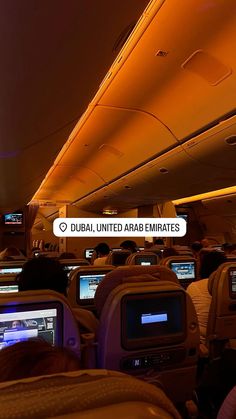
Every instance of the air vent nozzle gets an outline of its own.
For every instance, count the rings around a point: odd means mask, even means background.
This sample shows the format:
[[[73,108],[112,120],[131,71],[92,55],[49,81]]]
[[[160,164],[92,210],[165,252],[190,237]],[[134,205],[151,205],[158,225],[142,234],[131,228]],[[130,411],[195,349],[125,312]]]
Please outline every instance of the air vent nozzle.
[[[230,145],[236,145],[236,135],[232,135],[230,136],[225,139],[225,142]]]

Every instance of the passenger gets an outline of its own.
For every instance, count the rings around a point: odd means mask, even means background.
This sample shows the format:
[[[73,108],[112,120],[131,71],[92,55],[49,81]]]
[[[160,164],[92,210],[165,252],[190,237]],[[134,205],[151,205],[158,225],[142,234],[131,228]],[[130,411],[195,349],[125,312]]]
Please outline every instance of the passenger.
[[[211,303],[211,296],[208,290],[208,279],[212,272],[214,272],[222,263],[226,262],[226,258],[223,252],[213,251],[205,254],[200,268],[200,277],[202,279],[192,283],[188,286],[186,290],[191,297],[195,307],[198,319],[199,326],[200,330],[200,339],[201,343],[205,343],[207,325],[210,305]]]
[[[50,289],[58,292],[66,296],[67,294],[68,278],[66,273],[61,264],[57,261],[53,259],[49,258],[39,257],[28,261],[24,264],[22,270],[18,275],[16,279],[19,285],[19,291],[35,290],[46,289]]]
[[[71,351],[65,348],[51,346],[48,342],[40,339],[32,339],[34,340],[22,341],[10,346],[3,348],[0,352],[0,382],[6,381],[15,380],[43,375],[73,371],[80,369],[80,362],[78,357]]]
[[[97,266],[101,266],[106,264],[107,258],[110,252],[110,249],[107,243],[100,243],[95,247],[96,255],[97,253],[97,258],[93,260],[93,265]]]
[[[231,255],[233,251],[234,252],[235,250],[235,245],[233,244],[228,243],[224,243],[222,246],[222,250],[224,251],[225,255]]]
[[[164,246],[164,240],[160,238],[159,238],[154,241],[154,245],[163,246]]]
[[[153,243],[146,240],[145,240],[144,244],[144,248],[145,250],[149,250],[153,247]]]
[[[207,238],[203,238],[201,241],[202,247],[205,248],[210,247],[210,244],[208,239]]]
[[[199,259],[199,253],[202,248],[203,248],[202,244],[198,241],[196,241],[192,243],[191,248],[194,258]]]
[[[123,241],[120,245],[120,246],[122,249],[131,251],[131,253],[134,253],[138,251],[139,249],[135,241],[131,240],[127,240]]]
[[[177,250],[171,247],[167,248],[164,249],[162,254],[163,258],[166,258],[172,256],[177,256],[178,254]]]
[[[27,261],[24,265],[22,271],[17,275],[16,280],[19,286],[19,291],[36,290],[44,290],[46,289],[53,290],[67,296],[68,279],[67,274],[60,262],[51,258],[40,257]],[[87,310],[80,308],[72,310],[74,315],[75,315],[76,319],[80,326],[81,331],[86,332],[96,333],[98,325],[98,322],[93,313]]]

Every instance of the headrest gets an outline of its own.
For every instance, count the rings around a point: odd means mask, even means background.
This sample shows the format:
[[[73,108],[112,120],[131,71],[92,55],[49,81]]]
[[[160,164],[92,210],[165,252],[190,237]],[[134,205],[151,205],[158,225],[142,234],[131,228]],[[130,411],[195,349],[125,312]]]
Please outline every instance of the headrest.
[[[223,263],[218,267],[216,271],[213,272],[210,276],[208,280],[208,290],[210,294],[211,295],[212,295],[214,286],[215,286],[217,280],[218,281],[220,279],[222,271],[233,266],[235,266],[235,262],[228,262],[230,261]]]
[[[106,264],[111,265],[116,265],[114,266],[121,264],[120,262],[122,262],[124,265],[127,258],[131,253],[129,250],[123,249],[124,250],[111,251],[107,257],[106,262]]]
[[[179,282],[174,272],[167,268],[163,266],[157,265],[146,266],[134,265],[128,265],[123,267],[119,267],[110,272],[105,276],[103,280],[98,286],[95,295],[95,300],[94,300],[98,315],[100,315],[103,307],[107,298],[111,291],[119,285],[123,283],[125,277],[126,278],[147,274],[151,275],[156,274],[156,280],[170,281],[179,284]]]
[[[138,264],[139,266],[139,263],[136,263],[137,259],[142,258],[146,259],[144,257],[151,258],[155,261],[154,265],[158,264],[159,260],[159,258],[156,253],[150,251],[146,252],[147,251],[140,251],[142,252],[137,252],[130,254],[126,260],[126,265],[133,264],[131,265]]]
[[[137,402],[146,402],[159,407],[166,413],[168,418],[180,419],[180,416],[172,403],[161,389],[131,376],[117,372],[97,369],[98,370],[86,370],[56,375],[37,377],[4,383],[0,383],[0,391],[1,417],[7,419],[13,419],[17,417],[26,419],[34,417],[35,419],[65,415],[69,418],[72,412],[77,412],[76,418],[83,412],[111,405],[110,415],[112,416],[112,405],[119,403],[125,403],[130,401]],[[121,416],[115,415],[115,419]],[[160,412],[159,417],[163,417]]]
[[[123,278],[121,283],[123,284],[126,283],[133,283],[146,282],[150,282],[154,281],[155,282],[158,280],[160,280],[160,276],[157,274],[158,275],[152,274],[154,275],[146,274],[142,274],[142,275],[127,277]]]

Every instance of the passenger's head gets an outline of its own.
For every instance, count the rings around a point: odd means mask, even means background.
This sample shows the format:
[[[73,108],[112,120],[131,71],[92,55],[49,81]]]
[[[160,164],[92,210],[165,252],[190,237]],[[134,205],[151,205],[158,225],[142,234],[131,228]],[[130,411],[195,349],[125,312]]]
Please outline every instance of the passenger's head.
[[[77,356],[69,350],[65,348],[54,347],[45,341],[38,339],[33,340],[22,341],[5,348],[0,351],[0,381],[7,381],[43,375],[72,371],[80,369],[80,362]]]
[[[17,276],[17,280],[19,285],[19,291],[35,290],[46,289],[50,289],[58,292],[62,294],[66,295],[66,291],[68,283],[67,275],[62,266],[58,261],[50,258],[40,257],[28,261],[24,264],[21,273]]]
[[[123,241],[120,245],[120,246],[122,249],[131,251],[133,253],[137,252],[138,248],[136,242],[132,240],[127,240]]]
[[[171,247],[168,248],[165,248],[162,254],[163,259],[164,258],[172,256],[177,256],[178,254],[178,252],[176,251],[177,250]]]
[[[202,248],[202,244],[199,242],[193,242],[191,245],[192,253],[193,251],[194,256],[198,258],[199,257],[199,253]]]
[[[210,246],[209,240],[206,238],[205,238],[201,240],[202,247],[205,248]]]
[[[155,245],[164,245],[164,240],[160,238],[158,240],[157,238],[154,242]]]
[[[222,248],[226,255],[228,255],[235,251],[235,245],[233,244],[228,243],[224,243],[222,246]]]
[[[109,254],[110,250],[110,249],[107,243],[99,243],[95,248],[95,250],[99,258],[100,257],[107,256]]]
[[[226,257],[223,252],[215,251],[208,251],[210,252],[204,254],[201,263],[200,272],[200,276],[203,280],[203,278],[208,278],[211,274],[213,272],[223,263],[227,261]]]

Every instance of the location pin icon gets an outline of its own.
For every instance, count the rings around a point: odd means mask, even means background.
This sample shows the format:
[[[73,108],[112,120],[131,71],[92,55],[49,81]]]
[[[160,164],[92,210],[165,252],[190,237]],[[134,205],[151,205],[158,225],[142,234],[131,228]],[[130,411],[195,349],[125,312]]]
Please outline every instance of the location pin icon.
[[[67,228],[67,224],[63,222],[59,224],[59,227],[62,232],[65,232]]]

